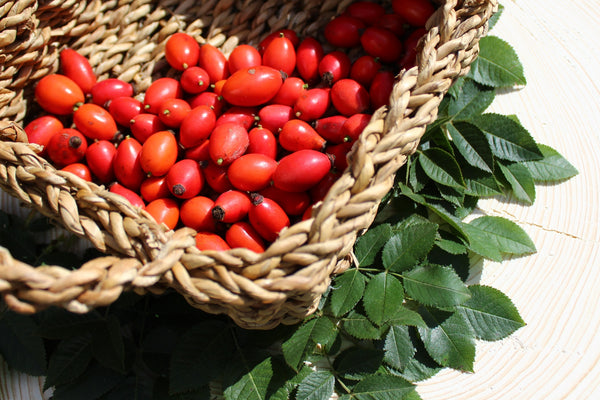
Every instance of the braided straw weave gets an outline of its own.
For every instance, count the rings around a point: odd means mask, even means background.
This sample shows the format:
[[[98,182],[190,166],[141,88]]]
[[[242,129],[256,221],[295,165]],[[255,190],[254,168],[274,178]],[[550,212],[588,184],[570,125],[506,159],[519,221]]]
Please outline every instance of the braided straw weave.
[[[288,227],[262,255],[245,249],[200,252],[195,246],[194,231],[185,227],[174,232],[157,223],[147,214],[105,188],[57,170],[37,154],[36,146],[28,144],[22,127],[27,119],[39,112],[33,98],[34,83],[45,75],[58,70],[58,52],[70,46],[88,58],[99,78],[116,77],[132,83],[139,94],[157,77],[170,73],[163,55],[165,40],[176,31],[184,31],[220,48],[227,56],[238,43],[257,44],[267,32],[282,28],[293,28],[300,35],[319,35],[322,27],[334,15],[346,8],[350,1],[286,1],[214,0],[210,1],[174,0],[0,1],[0,186],[26,206],[34,208],[71,232],[85,238],[107,255],[85,263],[75,271],[56,266],[33,267],[13,259],[7,251],[0,248],[0,290],[8,307],[27,314],[51,306],[59,306],[78,313],[113,303],[124,290],[158,294],[175,289],[192,305],[210,313],[227,314],[242,328],[268,329],[280,323],[295,323],[314,311],[332,276],[351,266],[352,247],[358,235],[371,225],[380,201],[393,185],[394,175],[417,146],[427,124],[435,120],[440,101],[456,78],[465,74],[478,52],[478,39],[487,32],[487,21],[497,8],[496,0],[444,0],[427,24],[428,32],[419,44],[418,67],[399,72],[388,109],[378,109],[349,155],[349,166],[310,218]]]

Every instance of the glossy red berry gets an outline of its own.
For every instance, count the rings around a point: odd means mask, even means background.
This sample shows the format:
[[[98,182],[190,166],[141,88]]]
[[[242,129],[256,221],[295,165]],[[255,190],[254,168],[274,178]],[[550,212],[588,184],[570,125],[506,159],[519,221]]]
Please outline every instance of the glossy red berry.
[[[60,170],[62,171],[69,172],[82,179],[91,183],[92,179],[92,175],[90,170],[86,164],[78,162],[67,165]]]
[[[204,178],[198,162],[188,159],[183,159],[173,164],[166,174],[166,184],[173,196],[182,199],[188,199],[197,196],[204,186]]]
[[[90,64],[88,59],[73,49],[69,48],[65,48],[60,53],[60,66],[63,74],[71,79],[80,87],[84,94],[90,94],[92,87],[97,83],[97,78],[93,69]]]
[[[267,187],[270,183],[274,172],[277,167],[277,161],[267,155],[255,153],[251,153],[243,155],[232,162],[227,171],[228,178],[232,185],[239,190],[244,191],[257,191]]]
[[[118,124],[125,127],[129,127],[132,119],[134,118],[142,112],[143,108],[142,102],[133,97],[123,96],[110,100],[108,107],[109,112]]]
[[[55,115],[68,115],[72,113],[76,107],[84,103],[85,99],[84,93],[78,85],[73,80],[62,74],[52,74],[42,77],[35,87],[34,93],[35,99],[40,106],[46,111]]]
[[[118,127],[112,115],[104,108],[92,103],[87,103],[77,107],[73,115],[73,121],[77,129],[88,138],[94,140],[112,140],[116,139],[118,132]]]
[[[184,32],[177,32],[170,36],[165,45],[165,58],[171,67],[177,70],[182,71],[197,64],[199,59],[200,45],[196,39],[190,35]]]
[[[231,248],[223,238],[216,233],[210,232],[201,231],[196,234],[195,238],[196,246],[199,250],[208,251],[210,250],[215,251],[221,251],[230,250]]]
[[[243,126],[233,123],[225,123],[215,128],[211,135],[209,143],[209,151],[212,161],[218,165],[228,165],[245,153],[249,143],[248,131]]]
[[[179,221],[179,216],[180,214],[178,202],[172,198],[159,198],[147,204],[145,209],[154,219],[158,224],[165,224],[166,227],[173,230],[177,225]]]
[[[117,180],[120,183],[131,190],[138,191],[143,180],[145,179],[146,175],[141,166],[140,157],[142,148],[142,144],[134,138],[127,138],[119,143],[113,162],[114,173]]]
[[[231,225],[227,230],[225,234],[225,240],[231,248],[245,248],[253,251],[257,253],[261,253],[265,251],[265,244],[263,239],[253,227],[251,224],[245,221],[240,221]]]
[[[214,201],[208,197],[204,196],[198,196],[185,200],[180,207],[180,218],[182,223],[186,226],[198,231],[204,231],[215,232],[215,222],[212,216],[212,210],[214,206]]]
[[[290,225],[290,222],[289,218],[283,209],[274,201],[255,193],[252,198],[253,203],[248,215],[250,224],[259,234],[262,238],[270,242],[275,241],[282,230]]]
[[[100,80],[92,87],[91,92],[92,102],[97,105],[104,107],[112,100],[118,97],[132,97],[134,93],[133,86],[129,83],[116,78],[108,78]]]
[[[283,157],[280,161],[273,175],[273,185],[281,189],[292,192],[300,192],[308,190],[323,178],[330,170],[332,166],[332,162],[328,156],[321,152],[313,150],[301,150]]]
[[[100,140],[94,142],[87,147],[85,158],[87,163],[94,176],[102,183],[107,183],[112,181],[115,179],[114,166],[114,161],[117,151],[115,144],[106,140]]]
[[[47,154],[51,161],[60,167],[63,167],[70,164],[81,161],[84,157],[87,149],[87,140],[83,134],[75,129],[69,128],[64,128],[52,137],[49,141],[47,148]]]
[[[209,89],[211,83],[209,74],[206,70],[197,66],[193,66],[189,67],[182,72],[180,79],[181,86],[184,91],[189,94],[198,94],[203,92]]]
[[[134,207],[138,207],[143,209],[145,208],[145,204],[142,198],[138,194],[137,192],[130,189],[116,182],[110,186],[109,191],[113,193],[119,194],[129,201]]]
[[[27,124],[24,129],[28,139],[29,143],[34,143],[43,146],[41,154],[45,156],[48,143],[53,136],[64,128],[63,123],[57,118],[51,115],[47,115],[36,118]]]
[[[252,205],[250,198],[247,193],[237,190],[230,190],[220,194],[215,200],[211,213],[214,220],[226,223],[232,223],[240,221],[246,217]]]

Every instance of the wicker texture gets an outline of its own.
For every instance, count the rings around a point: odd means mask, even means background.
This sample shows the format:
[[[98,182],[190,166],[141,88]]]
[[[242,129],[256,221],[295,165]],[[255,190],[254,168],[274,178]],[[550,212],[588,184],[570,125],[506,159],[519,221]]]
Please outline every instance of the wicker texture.
[[[57,266],[33,267],[13,259],[7,251],[0,251],[0,291],[9,307],[27,314],[54,304],[79,313],[111,303],[125,290],[158,293],[173,289],[181,293],[191,305],[211,313],[225,313],[243,328],[267,329],[282,323],[294,323],[314,311],[332,276],[351,266],[352,247],[357,237],[372,223],[379,203],[392,186],[396,172],[416,148],[427,124],[434,122],[441,99],[456,78],[465,74],[477,55],[479,38],[486,33],[488,18],[498,9],[496,0],[445,0],[428,23],[428,32],[419,45],[418,67],[399,72],[388,109],[378,109],[350,153],[348,168],[309,219],[291,226],[261,255],[241,248],[224,252],[200,251],[195,247],[194,231],[185,227],[174,232],[154,222],[150,216],[104,188],[59,171],[36,154],[36,147],[27,143],[22,127],[27,116],[37,113],[32,93],[36,80],[58,69],[58,52],[68,45],[88,57],[99,78],[115,77],[131,82],[138,92],[143,92],[156,77],[167,75],[168,67],[163,58],[164,43],[171,33],[184,31],[221,48],[226,55],[239,43],[256,44],[267,32],[284,27],[294,29],[301,35],[317,35],[326,22],[350,3],[331,1],[254,2],[250,1],[120,1],[0,1],[0,136],[0,186],[23,203],[54,219],[68,230],[87,239],[108,256],[95,259],[73,271]]]

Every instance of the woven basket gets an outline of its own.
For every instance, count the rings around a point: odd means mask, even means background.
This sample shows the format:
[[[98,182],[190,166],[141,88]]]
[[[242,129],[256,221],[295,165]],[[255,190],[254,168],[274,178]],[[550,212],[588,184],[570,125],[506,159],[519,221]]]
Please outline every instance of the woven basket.
[[[18,312],[31,313],[53,305],[80,313],[114,302],[124,290],[158,294],[175,289],[193,306],[213,314],[227,314],[243,328],[268,329],[281,323],[294,324],[314,311],[332,276],[351,266],[352,247],[357,237],[372,223],[379,203],[392,186],[396,172],[416,148],[427,124],[434,122],[441,99],[456,78],[465,74],[477,55],[479,38],[486,33],[488,18],[497,10],[497,0],[444,0],[427,24],[428,32],[419,44],[418,66],[406,71],[399,71],[388,109],[378,109],[350,153],[349,166],[308,220],[291,225],[262,255],[245,249],[200,252],[195,246],[194,231],[188,228],[171,231],[106,188],[57,170],[35,152],[39,149],[28,143],[22,128],[26,119],[39,112],[33,98],[33,86],[43,76],[58,70],[58,52],[68,45],[89,59],[99,78],[116,77],[132,83],[137,92],[143,92],[155,78],[169,73],[163,51],[166,39],[174,32],[185,31],[229,54],[238,43],[257,44],[267,33],[280,28],[293,28],[300,36],[320,34],[326,21],[346,8],[350,1],[174,1],[126,0],[98,1],[0,1],[0,160],[0,186],[28,207],[34,208],[77,235],[86,238],[105,255],[70,271],[59,266],[34,267],[13,259],[3,248],[0,252],[0,290],[7,305]]]

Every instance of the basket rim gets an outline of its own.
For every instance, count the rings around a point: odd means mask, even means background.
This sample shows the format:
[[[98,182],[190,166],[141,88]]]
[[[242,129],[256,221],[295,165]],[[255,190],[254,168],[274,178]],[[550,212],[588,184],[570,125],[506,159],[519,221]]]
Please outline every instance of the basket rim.
[[[366,229],[374,217],[377,202],[341,203],[338,198],[368,200],[383,196],[391,186],[395,172],[415,149],[426,125],[434,120],[442,97],[455,79],[465,73],[477,55],[477,39],[486,33],[486,22],[497,8],[497,0],[476,0],[460,2],[447,0],[427,23],[428,34],[421,40],[418,66],[399,73],[392,96],[397,101],[388,109],[381,109],[376,112],[351,153],[351,164],[307,222],[299,222],[281,233],[281,237],[260,256],[248,249],[234,249],[221,252],[196,250],[190,227],[172,231],[155,223],[145,211],[138,210],[95,184],[91,185],[69,174],[57,172],[35,153],[35,147],[24,143],[24,133],[18,124],[12,121],[1,125],[3,137],[11,140],[0,142],[0,149],[12,155],[11,161],[20,166],[11,171],[12,185],[0,181],[4,190],[31,204],[30,195],[15,184],[20,179],[41,180],[60,189],[49,214],[61,222],[70,221],[66,228],[80,235],[103,235],[87,220],[82,224],[79,220],[90,217],[77,212],[78,201],[117,209],[119,213],[100,209],[108,225],[118,227],[110,240],[128,250],[118,258],[108,256],[103,260],[95,260],[82,266],[81,272],[59,273],[56,266],[43,269],[21,264],[8,254],[3,256],[1,265],[17,265],[19,280],[7,280],[8,274],[1,269],[0,278],[12,282],[3,294],[8,305],[22,312],[33,312],[50,304],[58,304],[77,312],[83,312],[104,302],[112,302],[125,289],[162,292],[164,285],[175,288],[192,304],[201,305],[212,298],[197,289],[189,271],[201,272],[205,282],[210,280],[208,269],[214,268],[212,275],[222,279],[230,295],[240,291],[254,292],[267,303],[279,306],[289,298],[280,291],[296,291],[289,280],[279,284],[253,285],[253,280],[244,275],[227,277],[221,266],[236,272],[246,268],[249,275],[256,280],[264,280],[264,271],[273,268],[273,263],[304,263],[295,279],[298,287],[311,286],[306,273],[319,273],[320,286],[329,281],[330,276],[349,267],[348,255],[359,230]],[[40,278],[53,281],[45,290],[54,293],[49,303],[31,304],[30,293],[39,294],[40,289],[26,287]],[[68,289],[79,288],[81,292],[66,300],[60,296]],[[137,247],[128,243],[133,233],[141,236]],[[333,238],[333,250],[324,248],[322,241]],[[128,280],[114,272],[120,268],[129,271]],[[232,315],[240,324],[253,324],[242,317]],[[239,301],[239,297],[218,294],[232,302]],[[144,257],[139,246],[145,246],[150,253]],[[206,308],[213,311],[221,307],[208,304]],[[112,249],[105,244],[103,251],[110,253]],[[65,207],[60,201],[70,204],[75,210]],[[375,174],[380,174],[379,180],[373,183]],[[303,309],[314,307],[314,301]],[[338,223],[345,218],[348,224]],[[69,199],[72,190],[76,195]],[[96,292],[107,294],[104,298]],[[267,288],[275,288],[272,293]]]

